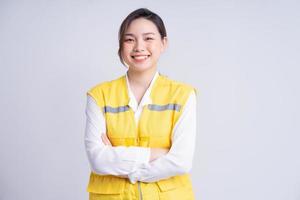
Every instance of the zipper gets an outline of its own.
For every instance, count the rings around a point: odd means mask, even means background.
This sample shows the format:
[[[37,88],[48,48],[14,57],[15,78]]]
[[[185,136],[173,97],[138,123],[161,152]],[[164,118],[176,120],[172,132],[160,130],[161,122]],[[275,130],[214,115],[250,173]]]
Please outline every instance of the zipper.
[[[144,107],[148,105],[144,105],[140,114],[140,117],[137,124],[137,134],[138,132],[137,138],[138,146],[140,146],[140,137],[139,132],[140,126],[140,122],[142,119],[144,111],[146,108]],[[141,187],[141,183],[142,182],[138,181],[138,186],[139,196],[139,200],[143,200],[142,192]]]
[[[145,111],[145,106],[146,106],[148,105],[144,105],[142,108],[142,110],[140,114],[140,117],[137,124],[137,134],[138,132],[137,137],[138,141],[138,145],[140,145],[140,142],[139,144],[140,140],[140,136],[139,133],[140,123],[143,117],[144,109]]]
[[[140,181],[138,181],[138,186],[139,196],[139,200],[143,200],[141,188],[140,183]]]
[[[144,105],[141,112],[140,115],[140,117],[138,121],[136,123],[135,118],[135,112],[131,109],[133,108],[130,108],[131,112],[131,114],[135,128],[135,129],[137,133],[137,145],[139,146],[140,141],[139,134],[139,128],[141,119],[143,115],[142,115],[144,111],[145,108],[144,107],[146,105]],[[143,200],[143,198],[141,188],[140,181],[137,181],[138,185],[138,192],[139,198],[137,199],[142,200]]]

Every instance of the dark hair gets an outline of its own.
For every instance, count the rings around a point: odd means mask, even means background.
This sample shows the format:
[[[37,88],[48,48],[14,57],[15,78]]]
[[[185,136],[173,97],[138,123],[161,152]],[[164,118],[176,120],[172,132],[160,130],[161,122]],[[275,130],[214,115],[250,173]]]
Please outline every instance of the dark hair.
[[[118,36],[119,42],[119,48],[118,53],[120,60],[123,65],[125,65],[122,58],[121,52],[123,48],[123,41],[125,32],[130,25],[133,20],[140,18],[144,18],[153,22],[157,28],[159,32],[162,39],[167,36],[166,30],[162,19],[155,13],[151,11],[146,8],[140,8],[132,12],[125,18],[120,27]]]

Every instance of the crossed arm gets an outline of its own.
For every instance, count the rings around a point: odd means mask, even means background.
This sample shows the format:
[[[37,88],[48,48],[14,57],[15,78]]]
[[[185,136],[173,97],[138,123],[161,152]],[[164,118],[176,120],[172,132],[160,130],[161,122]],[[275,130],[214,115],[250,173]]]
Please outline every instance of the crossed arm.
[[[190,171],[192,164],[195,143],[196,131],[196,96],[194,92],[192,92],[180,117],[173,130],[172,145],[170,149],[139,147],[112,146],[105,133],[106,133],[105,119],[101,111],[92,97],[88,96],[87,101],[86,114],[87,118],[84,141],[85,141],[85,147],[91,170],[95,173],[103,175],[113,175],[129,179],[133,184],[137,181],[149,182],[153,182]]]
[[[164,155],[170,150],[166,148],[150,148],[150,157],[149,162],[150,162],[162,156],[163,155]],[[101,135],[101,139],[104,144],[112,147],[112,145],[109,139],[105,133],[102,133]]]
[[[150,148],[150,157],[149,162],[151,162],[156,159],[166,154],[170,150],[166,148]],[[113,148],[111,143],[109,139],[105,133],[102,133],[101,135],[101,139],[104,144]],[[128,175],[118,175],[119,177],[124,178],[129,178]]]

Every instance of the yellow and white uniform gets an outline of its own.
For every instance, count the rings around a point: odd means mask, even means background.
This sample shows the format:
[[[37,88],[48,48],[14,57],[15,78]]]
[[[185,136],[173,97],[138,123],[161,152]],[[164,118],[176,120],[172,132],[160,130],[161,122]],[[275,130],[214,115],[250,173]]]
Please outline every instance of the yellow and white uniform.
[[[126,75],[117,79],[99,84],[88,91],[88,93],[95,101],[104,114],[106,125],[106,131],[110,141],[114,147],[135,147],[147,149],[151,147],[172,148],[172,135],[174,127],[179,119],[185,106],[187,100],[191,93],[197,91],[192,86],[174,81],[162,75],[158,75],[153,85],[149,95],[151,98],[151,103],[147,104],[143,109],[138,123],[135,119],[135,114],[129,105],[130,103],[130,93],[127,87]],[[182,173],[156,181],[151,182],[151,177],[141,183],[136,173],[128,174],[131,180],[115,176],[112,174],[105,174],[105,170],[98,174],[96,168],[101,168],[101,166],[94,167],[95,170],[91,172],[89,184],[87,189],[90,194],[90,199],[121,199],[126,200],[141,199],[145,200],[166,199],[194,199],[191,181],[188,173],[183,170]],[[92,150],[88,150],[88,155],[93,154]],[[123,171],[116,169],[116,174]],[[150,163],[147,167],[152,167]]]

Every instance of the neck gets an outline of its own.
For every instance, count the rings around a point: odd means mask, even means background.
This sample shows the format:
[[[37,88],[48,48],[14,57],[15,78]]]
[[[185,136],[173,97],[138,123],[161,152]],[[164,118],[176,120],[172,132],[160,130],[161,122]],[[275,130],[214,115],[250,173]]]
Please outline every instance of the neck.
[[[135,86],[141,87],[144,88],[148,88],[150,84],[150,83],[153,78],[155,74],[157,69],[156,68],[150,69],[146,71],[133,71],[129,68],[127,72],[128,79],[130,83],[130,85]]]

